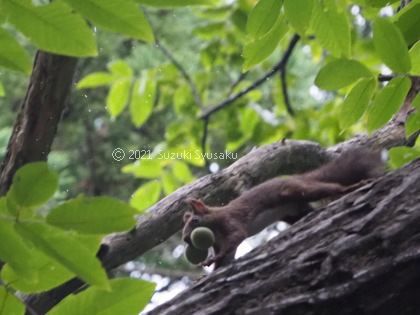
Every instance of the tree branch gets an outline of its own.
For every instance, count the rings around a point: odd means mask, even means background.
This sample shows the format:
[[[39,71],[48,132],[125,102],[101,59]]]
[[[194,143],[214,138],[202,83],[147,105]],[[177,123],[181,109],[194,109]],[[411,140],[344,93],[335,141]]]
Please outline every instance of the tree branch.
[[[249,73],[249,71],[247,71],[240,74],[240,75],[235,82],[234,81],[232,85],[229,90],[228,95],[232,94],[234,90],[239,84],[242,80],[246,78],[246,77]]]
[[[195,101],[198,107],[202,109],[203,105],[195,84],[194,82],[185,69],[169,50],[164,47],[160,42],[157,37],[157,33],[156,33],[154,28],[151,23],[150,19],[146,10],[143,10],[144,13],[151,27],[155,40],[155,44],[158,49],[171,61],[180,72],[185,79],[189,85]]]
[[[238,99],[252,90],[256,88],[264,82],[271,76],[281,69],[287,62],[291,55],[291,54],[299,39],[299,36],[295,34],[291,40],[288,47],[284,53],[280,62],[258,79],[246,88],[235,94],[230,96],[223,101],[216,105],[204,111],[198,118],[204,119],[232,103]]]
[[[198,107],[203,108],[203,105],[195,84],[192,79],[189,75],[184,68],[177,60],[168,49],[165,48],[158,40],[155,34],[155,39],[156,47],[163,52],[164,55],[168,57],[168,58],[175,66],[178,69],[189,85],[195,101]]]
[[[295,114],[295,113],[292,106],[291,105],[288,93],[287,85],[287,81],[286,79],[287,75],[286,71],[286,67],[287,61],[280,69],[281,85],[283,93],[283,96],[287,112],[292,116],[296,115]]]
[[[378,81],[381,82],[386,82],[392,80],[394,78],[408,75],[403,75],[395,74],[387,75],[379,74],[378,77]],[[407,77],[409,77],[413,80],[419,79],[420,77],[420,76],[410,75]]]
[[[13,132],[9,141],[5,156],[0,168],[0,196],[5,194],[8,190],[12,182],[12,179],[17,169],[27,163],[37,161],[45,161],[50,151],[51,147],[66,101],[71,89],[73,81],[73,76],[76,68],[77,58],[62,56],[49,53],[42,51],[38,51],[35,58],[33,70],[23,103],[13,128]]]
[[[206,154],[207,150],[206,149],[206,145],[208,133],[208,129],[209,119],[211,118],[206,118],[205,120],[204,118],[203,128],[203,132],[201,144],[202,148],[202,152],[204,157],[205,163],[206,168],[210,171],[210,164]]]

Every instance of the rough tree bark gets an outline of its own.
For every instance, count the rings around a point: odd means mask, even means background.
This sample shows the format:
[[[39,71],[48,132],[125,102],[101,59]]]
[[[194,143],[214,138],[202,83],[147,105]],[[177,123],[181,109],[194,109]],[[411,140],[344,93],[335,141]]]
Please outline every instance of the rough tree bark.
[[[404,167],[332,203],[325,209],[320,209],[310,214],[274,239],[240,259],[204,278],[169,302],[158,307],[148,314],[303,314],[382,314],[420,314],[420,308],[420,205],[420,158]]]
[[[4,195],[8,190],[11,184],[13,176],[18,168],[29,162],[46,160],[49,153],[66,100],[70,92],[72,85],[77,62],[76,58],[57,55],[42,51],[38,51],[35,58],[33,70],[23,103],[13,128],[13,132],[8,144],[5,157],[0,167],[0,196]]]

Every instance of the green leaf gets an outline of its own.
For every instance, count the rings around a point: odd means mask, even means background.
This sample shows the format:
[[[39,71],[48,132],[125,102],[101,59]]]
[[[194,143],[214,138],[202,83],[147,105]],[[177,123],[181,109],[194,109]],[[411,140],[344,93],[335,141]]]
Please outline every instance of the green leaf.
[[[5,315],[24,315],[25,313],[25,305],[12,293],[7,290],[4,286],[0,286],[0,314]]]
[[[245,108],[240,110],[241,119],[240,120],[240,129],[245,138],[250,139],[252,136],[254,132],[255,127],[258,123],[259,119],[259,117],[255,111],[256,110],[254,110],[250,108]]]
[[[69,233],[41,222],[30,222],[20,221],[15,224],[15,229],[27,242],[32,242],[34,246],[45,254],[54,259],[69,270],[74,273],[83,280],[92,285],[97,285],[105,289],[109,289],[109,282],[105,271],[102,266],[100,261],[81,243]]]
[[[46,222],[50,224],[66,230],[74,230],[80,233],[93,234],[107,234],[126,231],[134,227],[136,223],[134,216],[136,210],[123,202],[107,197],[102,197],[88,198],[81,195],[75,199],[66,202],[54,208],[47,216]]]
[[[76,87],[76,89],[94,88],[112,83],[117,79],[115,75],[110,74],[106,72],[97,72],[88,75],[79,81]]]
[[[396,148],[392,148],[388,151],[390,160],[389,162],[392,167],[392,169],[395,169],[400,167],[420,156],[420,151],[418,148],[398,147],[394,147]]]
[[[233,11],[230,17],[231,22],[235,25],[238,30],[245,33],[246,31],[247,17],[248,17],[246,13],[243,11],[239,9],[237,9]]]
[[[0,97],[4,97],[6,95],[5,92],[4,88],[1,82],[0,83]]]
[[[0,27],[0,66],[4,67],[11,70],[28,74],[31,72],[32,65],[28,54],[14,38],[10,33]],[[5,96],[3,95],[0,92],[0,96]]]
[[[213,23],[198,27],[194,28],[193,34],[203,39],[210,40],[217,36],[219,36],[225,32],[226,27],[226,23],[224,22],[216,22],[218,23]]]
[[[51,258],[39,251],[33,251],[31,257],[28,261],[31,267],[35,269],[38,274],[37,281],[30,281],[22,275],[16,274],[7,263],[1,270],[1,276],[4,282],[7,283],[16,290],[26,293],[32,293],[45,291],[53,288],[69,280],[75,276],[75,274],[67,269]],[[98,252],[102,238],[101,236],[83,235],[71,235],[87,248],[93,255]]]
[[[173,95],[173,104],[175,111],[177,115],[185,115],[194,116],[196,115],[196,111],[197,105],[196,105],[192,95],[190,87],[187,85],[180,85],[182,86],[178,87]]]
[[[273,27],[277,25],[278,23],[282,2],[275,0],[259,0],[256,4],[251,11],[248,18],[246,27],[247,35],[250,39],[256,39],[260,38],[264,36],[271,31]]]
[[[312,14],[312,22],[311,24],[316,37],[324,48],[330,51],[334,56],[339,57],[343,56],[346,57],[350,57],[351,53],[351,45],[350,26],[345,12],[339,12],[333,0],[323,0],[325,1],[315,3]]]
[[[162,177],[162,184],[165,194],[168,195],[175,191],[176,189],[180,187],[180,186],[174,175],[168,172],[166,172]]]
[[[177,179],[183,183],[188,183],[194,180],[194,178],[190,170],[189,166],[185,162],[178,160],[173,165],[172,170],[173,168],[173,173]]]
[[[373,130],[378,128],[385,124],[397,111],[401,106],[410,88],[411,84],[411,80],[407,77],[398,77],[391,80],[378,94],[371,105],[368,110],[368,126],[369,130]]]
[[[420,94],[418,93],[414,99],[411,104],[411,106],[418,109],[419,111],[420,109]]]
[[[32,5],[30,0],[1,0],[0,5],[1,13],[6,16],[8,22],[30,39],[38,48],[57,54],[82,57],[83,56],[96,56],[97,54],[95,39],[92,31],[81,16],[73,12],[71,8],[59,1],[55,1],[47,5],[39,6]]]
[[[131,82],[131,78],[124,77],[119,79],[118,79],[113,83],[109,92],[107,96],[106,103],[109,111],[112,117],[116,117],[121,114],[127,104],[129,97],[130,88]]]
[[[147,209],[157,202],[160,196],[161,192],[161,186],[159,182],[155,181],[149,181],[137,189],[130,200],[130,204],[139,210],[142,211]]]
[[[360,78],[365,77],[372,77],[372,73],[370,72],[368,68],[361,63],[355,60],[351,60],[342,58],[331,61],[327,64],[321,68],[315,79],[315,84],[322,89],[329,91],[336,90],[347,86],[355,82]]]
[[[133,88],[132,93],[130,105],[130,109],[132,121],[135,126],[139,127],[145,123],[152,113],[156,95],[156,81],[148,76],[144,76],[136,81]]]
[[[376,51],[387,66],[396,73],[406,73],[410,70],[411,66],[410,58],[408,54],[406,43],[399,29],[387,18],[377,18],[374,20],[373,33],[373,39]]]
[[[302,36],[304,36],[306,31],[310,24],[314,4],[314,0],[298,0],[300,1],[292,0],[284,0],[284,8],[286,16],[292,26],[296,31],[298,33]]]
[[[374,7],[383,7],[391,4],[398,1],[399,0],[366,0],[366,5]]]
[[[220,0],[137,0],[140,4],[155,7],[164,8],[177,7],[196,6],[209,5],[213,5],[217,4]]]
[[[6,264],[1,271],[1,277],[5,283],[9,283],[11,287],[24,293],[35,293],[51,289],[67,281],[74,277],[74,273],[69,271],[54,260],[39,251],[35,251],[31,257],[30,262],[31,266],[37,270],[38,274],[37,281],[30,281],[25,277],[14,272],[9,264]]]
[[[110,281],[112,291],[107,292],[95,287],[90,287],[76,295],[70,295],[64,299],[55,307],[46,315],[66,315],[83,314],[96,315],[114,314],[135,315],[140,313],[148,303],[155,290],[156,284],[137,279],[127,278],[119,278]]]
[[[117,60],[108,64],[107,67],[110,71],[113,74],[118,77],[132,77],[133,75],[133,71],[132,69],[125,61],[121,60]]]
[[[406,129],[406,133],[408,137],[409,136],[420,129],[420,94],[418,93],[410,105],[417,109],[417,112],[411,115],[408,119],[405,125]]]
[[[136,177],[141,178],[149,178],[147,179],[157,178],[161,176],[163,172],[163,170],[160,161],[146,158],[144,160],[144,158],[139,160],[136,163],[124,166],[122,170],[123,172],[127,173],[131,173],[135,175]],[[147,150],[144,151],[147,152]]]
[[[346,129],[358,121],[362,116],[366,110],[373,95],[376,85],[376,78],[363,78],[355,85],[347,96],[343,103],[341,107],[340,116],[340,126],[342,129]]]
[[[409,55],[411,59],[412,68],[411,69],[410,74],[415,75],[420,75],[420,41],[417,42],[417,43],[413,45],[409,52]]]
[[[14,175],[12,185],[8,194],[8,198],[10,197],[22,207],[35,207],[43,204],[53,196],[58,186],[58,174],[49,170],[46,162],[32,162],[34,163],[29,163],[20,168]]]
[[[108,0],[63,0],[68,4],[94,24],[104,29],[112,31],[143,40],[147,42],[153,42],[154,38],[151,28],[146,18],[140,8],[131,0],[120,1]]]
[[[1,241],[0,252],[0,260],[5,262],[9,264],[12,269],[18,274],[26,278],[31,282],[35,281],[37,275],[31,263],[32,257],[32,252],[15,231],[13,227],[14,225],[14,221],[7,220],[0,216],[0,237]],[[5,198],[1,198],[3,203],[5,200]]]
[[[407,45],[408,46],[412,44],[420,39],[420,1],[412,1],[396,14],[393,18],[394,23],[399,29],[403,35]]]
[[[418,112],[416,113],[411,115],[408,119],[405,125],[406,129],[406,133],[408,137],[409,136],[420,129],[420,112]]]
[[[255,65],[261,62],[271,55],[278,45],[280,41],[288,31],[288,26],[284,22],[284,16],[285,15],[281,14],[278,19],[277,23],[273,27],[267,34],[259,38],[253,39],[245,44],[243,51],[243,56],[245,60],[243,68],[243,72],[247,71]]]

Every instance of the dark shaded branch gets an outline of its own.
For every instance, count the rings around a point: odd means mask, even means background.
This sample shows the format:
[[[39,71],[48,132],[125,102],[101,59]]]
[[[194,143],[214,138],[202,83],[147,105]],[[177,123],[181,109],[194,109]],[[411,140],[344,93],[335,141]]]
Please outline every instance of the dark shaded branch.
[[[239,84],[242,80],[246,78],[246,77],[249,73],[249,71],[245,72],[240,74],[240,75],[235,82],[234,81],[232,85],[229,90],[228,95],[232,94],[234,90]]]
[[[185,79],[189,85],[195,101],[198,107],[203,108],[203,105],[195,84],[192,79],[189,75],[184,68],[177,60],[168,49],[165,48],[158,40],[155,34],[155,39],[156,47],[170,60],[180,72]]]
[[[294,117],[295,113],[291,105],[288,93],[286,76],[287,77],[286,69],[287,61],[280,69],[281,84],[283,95],[284,100],[287,111],[292,117],[293,115]]]
[[[195,101],[197,105],[199,108],[203,108],[203,105],[195,84],[194,82],[185,69],[169,50],[164,47],[160,42],[157,37],[157,35],[154,28],[151,23],[150,20],[147,10],[143,10],[144,13],[151,27],[155,40],[155,44],[158,49],[171,61],[180,72],[185,79],[189,85]]]
[[[205,118],[203,122],[203,132],[201,144],[202,148],[202,152],[204,157],[206,167],[210,172],[210,164],[206,154],[207,150],[206,149],[206,145],[208,133],[208,129],[209,119],[211,118]]]
[[[189,75],[185,69],[168,49],[160,43],[157,37],[157,35],[154,28],[150,23],[149,14],[147,10],[143,10],[144,14],[146,17],[151,27],[156,46],[174,65],[176,67],[187,82],[191,89],[194,99],[197,104],[198,108],[203,108],[203,105],[201,101],[200,94],[198,94],[197,88],[194,82]]]
[[[379,74],[378,77],[378,81],[381,82],[386,82],[391,80],[397,76],[393,75],[385,75]]]
[[[232,103],[244,95],[256,88],[264,82],[270,77],[282,68],[287,62],[291,54],[299,39],[299,35],[295,34],[291,40],[288,47],[284,53],[280,62],[258,79],[246,88],[235,94],[230,96],[220,103],[204,111],[198,118],[204,119],[223,108]]]
[[[403,76],[407,76],[408,75],[401,74],[397,74],[385,75],[379,74],[378,77],[378,81],[381,82],[386,82],[392,80],[394,78]],[[413,81],[413,79],[417,79],[420,78],[420,76],[417,76],[411,75],[407,77],[410,77]]]

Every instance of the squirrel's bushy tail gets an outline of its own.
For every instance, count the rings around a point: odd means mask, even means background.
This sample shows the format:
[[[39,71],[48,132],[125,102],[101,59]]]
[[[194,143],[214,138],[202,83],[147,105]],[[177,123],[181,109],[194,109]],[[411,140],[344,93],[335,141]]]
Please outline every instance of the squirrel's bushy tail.
[[[384,162],[380,151],[372,151],[366,148],[360,147],[355,147],[345,151],[337,158],[328,163],[322,167],[309,173],[308,177],[319,181],[339,183],[346,186],[357,183],[365,179],[376,178],[382,176],[385,172]]]

